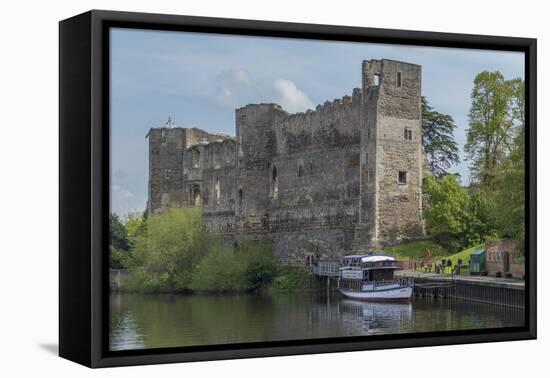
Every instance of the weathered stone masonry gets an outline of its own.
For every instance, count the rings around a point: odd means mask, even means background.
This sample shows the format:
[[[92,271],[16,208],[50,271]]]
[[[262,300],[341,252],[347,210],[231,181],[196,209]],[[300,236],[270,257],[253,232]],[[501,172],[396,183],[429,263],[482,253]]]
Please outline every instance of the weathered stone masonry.
[[[421,66],[383,59],[362,62],[362,87],[353,89],[352,95],[328,102],[304,113],[289,114],[276,104],[252,104],[236,110],[236,137],[208,133],[201,130],[172,127],[152,128],[149,133],[149,211],[156,212],[174,205],[202,207],[210,227],[228,241],[236,240],[242,233],[254,238],[266,236],[273,240],[276,258],[282,263],[305,264],[318,259],[336,259],[345,254],[376,248],[424,236],[422,212],[422,180],[424,173],[424,157],[421,146]]]

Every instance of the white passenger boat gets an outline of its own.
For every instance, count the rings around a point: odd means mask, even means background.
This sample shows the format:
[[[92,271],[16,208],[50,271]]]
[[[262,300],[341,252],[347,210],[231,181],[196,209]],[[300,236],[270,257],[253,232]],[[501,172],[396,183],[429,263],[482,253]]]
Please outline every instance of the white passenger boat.
[[[357,300],[374,301],[408,301],[412,297],[413,291],[413,286],[394,278],[394,270],[400,269],[394,257],[388,255],[376,253],[372,253],[364,255],[351,255],[343,257],[338,286],[339,291],[346,297]]]

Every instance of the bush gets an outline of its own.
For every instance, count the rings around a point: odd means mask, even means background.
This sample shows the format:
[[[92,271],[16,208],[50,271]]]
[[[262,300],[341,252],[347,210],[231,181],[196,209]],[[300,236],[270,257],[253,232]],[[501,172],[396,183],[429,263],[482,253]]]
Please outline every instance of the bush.
[[[129,267],[131,263],[131,257],[129,252],[118,248],[112,245],[110,247],[110,267],[113,269],[125,269]]]
[[[272,285],[272,289],[275,291],[283,292],[299,290],[305,290],[311,288],[310,281],[310,274],[306,271],[302,269],[296,268],[291,268],[287,267],[285,268],[280,268],[276,276],[273,281]]]
[[[272,256],[272,252],[271,245],[266,241],[256,242],[242,239],[239,248],[234,250],[227,248],[221,248],[212,252],[202,260],[193,273],[191,288],[197,291],[211,291],[215,292],[234,291],[247,291],[256,290],[266,284],[270,283],[274,275],[275,267]]]
[[[208,255],[217,246],[217,242],[208,231],[199,208],[172,208],[165,212],[149,216],[146,221],[146,232],[142,235],[136,237],[132,263],[131,280],[133,289],[139,291],[164,291],[168,292],[189,290],[192,278],[192,274],[204,256]]]
[[[208,230],[199,208],[172,208],[165,212],[144,217],[135,216],[131,220],[129,231],[131,242],[132,254],[112,248],[111,257],[118,266],[129,267],[128,286],[129,291],[146,292],[182,292],[191,290],[216,292],[233,291],[247,291],[256,290],[272,282],[276,269],[273,259],[271,243],[266,240],[253,241],[242,238],[237,248],[224,247]]]

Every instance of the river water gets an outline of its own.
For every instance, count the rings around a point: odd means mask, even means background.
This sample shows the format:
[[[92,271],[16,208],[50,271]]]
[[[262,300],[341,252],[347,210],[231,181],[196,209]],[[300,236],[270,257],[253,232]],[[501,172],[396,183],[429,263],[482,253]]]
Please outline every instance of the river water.
[[[370,303],[347,300],[338,295],[328,296],[317,293],[303,293],[260,295],[146,295],[113,293],[110,299],[110,350],[121,350],[249,342],[320,338],[436,331],[496,328],[524,325],[524,312],[464,301],[433,299],[415,299],[410,303]]]

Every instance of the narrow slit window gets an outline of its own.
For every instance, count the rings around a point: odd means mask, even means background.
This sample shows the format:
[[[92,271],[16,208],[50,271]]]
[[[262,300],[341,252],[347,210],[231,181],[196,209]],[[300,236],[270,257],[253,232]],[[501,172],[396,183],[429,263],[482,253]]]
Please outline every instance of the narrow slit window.
[[[400,87],[402,86],[402,76],[401,72],[397,72],[397,86]]]
[[[404,185],[407,184],[407,172],[405,171],[399,171],[398,174],[398,182],[400,185]]]
[[[219,204],[220,202],[220,185],[219,178],[217,177],[215,177],[215,186],[214,195],[216,203]]]
[[[273,198],[277,198],[278,194],[278,184],[277,169],[274,165],[271,178],[271,194]]]

